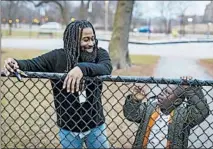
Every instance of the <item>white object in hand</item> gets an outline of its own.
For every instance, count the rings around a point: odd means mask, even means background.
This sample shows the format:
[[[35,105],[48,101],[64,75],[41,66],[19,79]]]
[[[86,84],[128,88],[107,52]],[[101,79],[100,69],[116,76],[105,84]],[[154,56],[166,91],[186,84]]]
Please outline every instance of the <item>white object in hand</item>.
[[[79,92],[79,102],[82,103],[86,102],[86,91],[84,90],[83,92]]]

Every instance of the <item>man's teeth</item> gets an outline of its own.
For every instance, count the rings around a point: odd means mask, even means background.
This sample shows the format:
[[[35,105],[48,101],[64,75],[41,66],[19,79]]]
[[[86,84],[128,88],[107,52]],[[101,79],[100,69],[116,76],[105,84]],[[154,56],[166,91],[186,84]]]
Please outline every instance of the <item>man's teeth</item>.
[[[93,50],[93,48],[89,49],[86,49],[87,52],[92,52]]]

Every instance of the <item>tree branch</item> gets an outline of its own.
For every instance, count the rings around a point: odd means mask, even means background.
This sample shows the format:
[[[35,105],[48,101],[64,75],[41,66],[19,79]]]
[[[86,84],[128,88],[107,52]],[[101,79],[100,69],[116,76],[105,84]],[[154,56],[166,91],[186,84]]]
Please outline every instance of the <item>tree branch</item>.
[[[86,9],[88,10],[89,9],[89,5],[91,1],[92,0],[88,0]]]

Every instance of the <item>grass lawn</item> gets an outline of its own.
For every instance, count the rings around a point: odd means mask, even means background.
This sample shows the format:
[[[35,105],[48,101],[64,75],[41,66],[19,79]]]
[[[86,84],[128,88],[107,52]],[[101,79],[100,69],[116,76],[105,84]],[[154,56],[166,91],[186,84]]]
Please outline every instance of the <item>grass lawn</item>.
[[[206,63],[212,64],[213,63],[213,59],[202,59],[200,60]]]
[[[130,55],[130,56],[132,63],[133,64],[140,65],[141,64],[145,64],[149,65],[150,64],[154,64],[158,61],[159,57],[160,56],[146,55]]]
[[[2,83],[1,90],[2,94],[1,105],[2,109],[1,114],[3,123],[2,124],[2,139],[1,146],[7,148],[25,148],[23,147],[32,148],[61,148],[58,137],[58,132],[59,130],[55,123],[56,117],[53,101],[52,90],[49,80],[45,79],[32,79],[24,78],[22,82],[18,82],[16,78],[10,78],[2,77]],[[132,83],[127,85],[119,82],[104,82],[102,94],[102,102],[104,109],[104,113],[106,117],[107,133],[110,144],[114,147],[123,148],[131,148],[134,140],[135,133],[137,129],[137,125],[125,119],[123,113],[123,105],[125,101],[125,97],[130,91],[132,87]],[[132,67],[125,69],[117,70],[113,72],[113,75],[137,75],[141,76],[148,75],[152,75],[154,69],[158,61],[159,57],[147,55],[131,55]],[[32,58],[47,52],[48,51],[33,50],[3,49],[1,60],[2,63],[6,58],[11,57],[18,59],[25,59]]]
[[[40,32],[36,31],[26,31],[12,30],[12,35],[9,36],[9,30],[2,29],[2,36],[4,37],[8,37],[6,38],[11,37],[28,37],[35,38],[44,37],[48,37],[48,38],[51,36],[47,35],[41,35],[37,34]],[[62,33],[57,32],[53,32],[53,37],[56,38],[62,38]]]
[[[113,71],[112,75],[116,75],[133,76],[152,76],[154,72],[154,70],[158,61],[160,57],[159,56],[147,55],[130,55],[131,63],[132,61],[132,66],[128,68],[122,69],[117,70]]]
[[[5,59],[10,57],[18,59],[27,59],[35,57],[47,52],[48,51],[42,50],[32,50],[34,49],[26,50],[18,49],[8,48],[4,48],[6,49],[2,49],[1,60],[1,68],[3,68],[2,66],[4,65],[4,61]]]
[[[213,76],[213,58],[211,59],[203,59],[199,60],[199,64],[205,68],[208,73],[212,76]]]

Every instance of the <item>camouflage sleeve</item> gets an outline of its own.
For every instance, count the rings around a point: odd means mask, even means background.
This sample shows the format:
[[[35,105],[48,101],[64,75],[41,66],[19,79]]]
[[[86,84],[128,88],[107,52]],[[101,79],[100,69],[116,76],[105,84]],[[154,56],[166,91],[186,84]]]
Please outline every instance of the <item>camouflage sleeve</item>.
[[[126,118],[130,121],[140,123],[141,120],[144,114],[146,113],[147,103],[141,101],[137,101],[133,99],[132,95],[128,95],[126,99],[125,103],[123,107],[123,110],[125,118]]]
[[[187,121],[191,128],[192,128],[197,125],[204,121],[207,116],[208,118],[209,112],[209,105],[207,103],[207,99],[205,97],[201,87],[191,87],[187,90],[186,91],[185,95],[187,98],[187,104],[188,102],[187,111]]]

